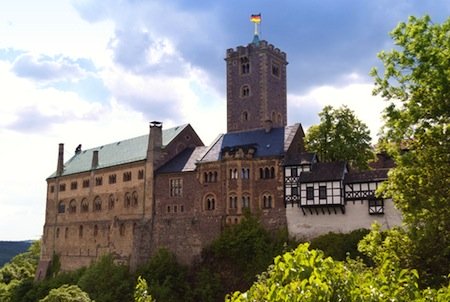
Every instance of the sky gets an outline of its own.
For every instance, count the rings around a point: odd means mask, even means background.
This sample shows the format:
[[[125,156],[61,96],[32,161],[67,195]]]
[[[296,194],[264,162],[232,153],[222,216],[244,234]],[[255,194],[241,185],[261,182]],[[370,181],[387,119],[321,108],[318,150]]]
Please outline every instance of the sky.
[[[442,23],[450,14],[450,1],[446,0],[269,0],[222,0],[218,1],[188,0],[157,1],[151,0],[39,0],[0,1],[0,170],[0,240],[18,240],[39,239],[45,219],[46,178],[56,170],[59,143],[65,143],[65,160],[70,158],[79,143],[86,149],[148,133],[149,121],[163,121],[163,128],[190,123],[207,146],[226,129],[225,50],[250,43],[253,37],[253,24],[248,20],[251,14],[262,13],[260,38],[288,53],[288,124],[301,123],[304,129],[319,122],[318,114],[326,104],[335,107],[346,105],[369,127],[374,142],[382,124],[381,112],[386,104],[380,97],[372,96],[373,79],[368,75],[372,67],[381,66],[377,53],[394,48],[389,33],[399,22],[406,21],[409,15],[420,16],[428,14],[435,23]]]

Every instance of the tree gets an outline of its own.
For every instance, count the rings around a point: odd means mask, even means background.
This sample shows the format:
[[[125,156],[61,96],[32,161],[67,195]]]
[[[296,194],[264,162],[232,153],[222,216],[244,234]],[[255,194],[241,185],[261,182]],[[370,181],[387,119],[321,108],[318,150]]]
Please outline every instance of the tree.
[[[318,154],[320,160],[325,162],[338,161],[348,161],[352,167],[364,169],[368,167],[368,163],[374,156],[371,147],[371,140],[369,128],[355,116],[353,111],[345,106],[335,109],[330,106],[325,106],[323,110],[319,113],[320,119],[320,124],[311,126],[307,132],[305,140],[306,149],[310,152],[314,152]]]
[[[382,194],[392,197],[396,205],[402,212],[412,244],[411,253],[411,265],[419,270],[425,285],[439,286],[450,272],[450,209],[449,205],[450,195],[450,70],[450,18],[441,24],[434,24],[428,15],[422,18],[410,17],[407,23],[401,23],[390,33],[396,48],[388,52],[382,52],[378,55],[384,66],[384,73],[380,74],[376,68],[371,73],[375,80],[374,94],[380,95],[388,101],[383,117],[385,122],[381,141],[382,145],[395,159],[396,166],[390,173]]]
[[[43,299],[39,300],[39,302],[90,302],[92,301],[87,293],[83,292],[78,286],[74,285],[67,285],[67,284],[58,288],[50,290],[49,294]]]

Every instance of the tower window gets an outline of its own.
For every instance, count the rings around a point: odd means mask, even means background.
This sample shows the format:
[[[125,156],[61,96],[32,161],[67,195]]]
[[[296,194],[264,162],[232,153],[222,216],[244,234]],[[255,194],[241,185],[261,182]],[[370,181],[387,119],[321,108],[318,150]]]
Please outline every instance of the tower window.
[[[241,97],[244,98],[250,96],[250,86],[248,85],[243,85],[241,88]]]
[[[244,121],[248,121],[248,112],[246,111],[245,110],[242,114],[242,120]]]
[[[242,57],[240,58],[241,70],[241,74],[249,74],[250,72],[250,65],[248,57]]]
[[[278,64],[272,64],[272,75],[276,77],[279,77],[280,75],[280,68]]]

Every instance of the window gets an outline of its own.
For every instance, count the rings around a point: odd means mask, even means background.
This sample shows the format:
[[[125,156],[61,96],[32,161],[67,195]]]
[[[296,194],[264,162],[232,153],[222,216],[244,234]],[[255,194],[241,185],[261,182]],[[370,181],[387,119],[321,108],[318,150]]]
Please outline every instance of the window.
[[[89,210],[89,204],[87,200],[88,199],[83,199],[81,202],[81,212],[88,212]]]
[[[250,169],[248,168],[242,168],[241,175],[243,180],[244,179],[249,179],[250,177]]]
[[[71,190],[76,190],[77,188],[77,182],[75,181],[73,182],[71,182]]]
[[[125,208],[129,208],[131,205],[131,195],[128,191],[126,194],[125,192],[124,202],[124,206]]]
[[[60,229],[58,228],[56,228],[56,238],[59,238]]]
[[[87,180],[83,180],[83,185],[82,183],[83,188],[88,188],[90,186],[90,182],[89,179],[85,179]]]
[[[312,187],[307,187],[306,190],[306,199],[309,200],[313,200],[314,198],[314,188]]]
[[[132,177],[132,173],[130,171],[128,172],[124,172],[123,175],[123,180],[124,182],[131,181]]]
[[[291,169],[291,176],[295,177],[298,176],[298,171],[296,167],[292,168]]]
[[[64,234],[64,238],[67,239],[69,234],[69,228],[67,227],[66,226]]]
[[[217,182],[218,177],[218,173],[215,171],[213,172],[205,172],[204,175],[204,182],[207,183]]]
[[[66,187],[66,185],[64,184],[60,184],[59,187],[59,191],[62,191],[60,192],[65,191]]]
[[[171,206],[169,206],[171,205],[167,206],[167,212],[170,213],[171,211]]]
[[[237,203],[238,199],[237,196],[233,196],[235,195],[229,197],[229,208],[232,209],[237,209]]]
[[[133,207],[137,207],[138,205],[138,194],[135,190],[132,194],[132,205]]]
[[[116,174],[113,174],[109,175],[109,184],[115,184],[116,182]]]
[[[79,227],[79,237],[82,238],[83,236],[83,227],[81,224]]]
[[[94,225],[94,229],[93,233],[94,237],[97,237],[98,233],[98,226],[96,225]]]
[[[138,173],[138,179],[140,180],[144,178],[144,170],[139,170]]]
[[[170,196],[173,197],[181,197],[182,195],[182,180],[181,178],[177,178],[175,179],[171,179],[170,182]]]
[[[54,193],[55,188],[52,184],[52,186],[50,186],[50,193]]]
[[[298,187],[292,187],[291,190],[291,196],[298,196]]]
[[[229,171],[230,175],[230,179],[237,179],[238,177],[238,170],[236,169],[230,169]]]
[[[242,208],[249,208],[250,206],[250,196],[246,195],[245,194],[242,198]]]
[[[241,74],[246,74],[250,73],[250,65],[248,57],[242,57],[240,58],[241,68]]]
[[[72,199],[69,204],[69,208],[68,209],[69,213],[76,213],[76,201],[73,199]]]
[[[119,227],[119,232],[120,236],[124,236],[125,234],[125,224],[123,223],[121,223]]]
[[[103,181],[102,182],[102,177],[96,177],[95,180],[96,186],[101,186]]]
[[[242,112],[242,121],[248,121],[249,117],[248,118],[248,113],[249,112],[246,111]]]
[[[272,75],[276,77],[279,77],[280,75],[280,68],[278,64],[272,64]]]
[[[97,196],[94,200],[93,212],[94,211],[101,211],[102,209],[102,202],[99,196]]]
[[[241,87],[241,91],[240,95],[242,98],[249,97],[250,95],[250,86],[248,85],[244,85]]]
[[[59,205],[58,203],[58,213],[65,213],[65,205],[63,201],[60,201]]]
[[[268,194],[264,194],[266,195],[263,195],[263,199],[262,206],[265,210],[266,209],[272,208],[273,204],[272,205],[273,200],[272,196]]]
[[[327,190],[326,186],[319,186],[319,199],[326,199],[327,197]]]
[[[114,208],[115,204],[115,196],[112,194],[109,196],[108,207],[110,210]]]
[[[211,211],[215,209],[215,200],[214,196],[210,195],[209,194],[206,198],[205,209],[209,211]]]
[[[264,168],[260,168],[260,179],[270,179],[275,178],[275,168],[273,167],[266,167]]]

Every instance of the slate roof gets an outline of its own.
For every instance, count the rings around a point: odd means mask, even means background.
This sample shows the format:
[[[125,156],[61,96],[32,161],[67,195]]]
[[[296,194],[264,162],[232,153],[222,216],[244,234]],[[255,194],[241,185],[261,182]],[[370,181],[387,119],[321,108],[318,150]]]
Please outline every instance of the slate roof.
[[[62,176],[83,172],[90,171],[92,162],[93,152],[98,151],[99,164],[98,164],[97,169],[144,160],[146,160],[149,134],[140,136],[89,149],[81,151],[79,154],[76,154],[65,163]],[[178,134],[188,126],[188,124],[162,130],[162,142],[163,148],[169,144]],[[56,177],[56,172],[48,177],[51,178]]]
[[[360,182],[377,181],[383,181],[387,179],[387,174],[389,170],[390,169],[374,169],[376,170],[371,170],[355,172],[349,172],[345,177],[344,183],[356,183]]]
[[[318,163],[320,162],[312,164],[311,171],[305,171],[301,172],[299,177],[299,181],[304,183],[311,182],[327,181],[342,180],[346,171],[346,162],[332,162]]]
[[[166,164],[161,167],[157,170],[157,173],[166,173],[181,172],[194,171],[196,168],[196,164],[203,156],[208,149],[208,147],[200,146],[202,147],[190,148],[186,149],[171,160]]]
[[[309,164],[316,162],[316,153],[303,152],[301,153],[289,154],[285,159],[284,164],[285,166]]]
[[[293,126],[273,128],[268,132],[263,129],[256,129],[247,131],[233,132],[220,135],[214,142],[201,160],[203,162],[217,161],[222,159],[222,150],[231,149],[241,147],[246,148],[251,146],[256,150],[254,157],[261,157],[282,156],[289,146],[292,141],[293,133],[298,130],[299,124]]]

